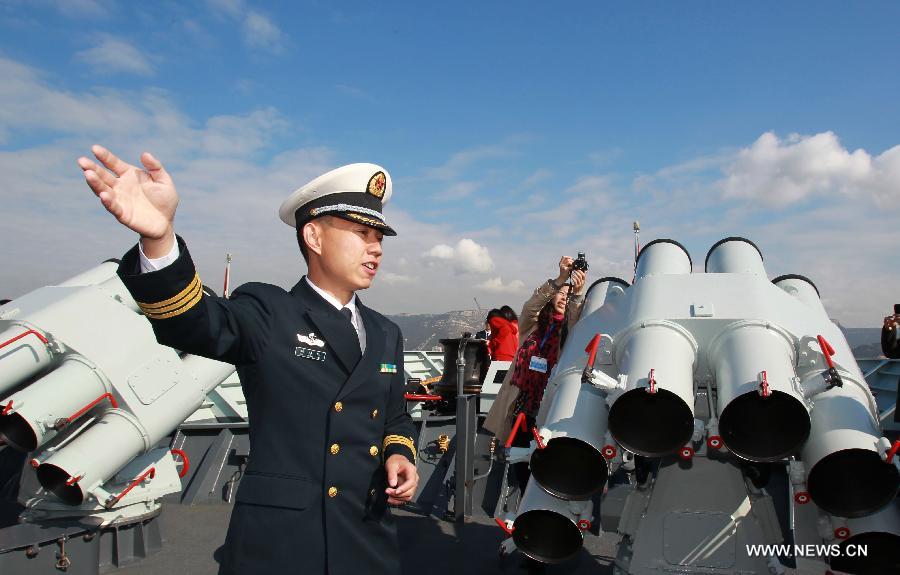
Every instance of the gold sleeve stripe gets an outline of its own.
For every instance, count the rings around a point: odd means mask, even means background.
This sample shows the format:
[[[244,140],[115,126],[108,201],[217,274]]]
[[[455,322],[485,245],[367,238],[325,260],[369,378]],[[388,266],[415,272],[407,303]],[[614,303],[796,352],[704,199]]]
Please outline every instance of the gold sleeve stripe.
[[[156,308],[148,308],[141,304],[139,305],[147,318],[151,319],[165,319],[179,315],[189,310],[201,300],[203,295],[202,284],[198,281],[193,283],[194,289],[179,301],[164,307]]]
[[[146,303],[138,302],[139,307],[146,312],[148,311],[160,311],[159,308],[163,308],[169,306],[178,302],[194,292],[200,282],[198,274],[196,272],[191,282],[179,293],[172,297],[162,301],[154,303]]]
[[[180,307],[166,313],[145,313],[145,316],[151,319],[165,319],[177,316],[188,311],[192,308],[199,302],[200,302],[203,296],[202,286],[198,285],[196,295],[186,302]]]
[[[404,436],[396,435],[389,435],[384,438],[383,445],[383,451],[385,451],[389,445],[396,444],[402,445],[408,448],[413,456],[413,460],[416,461],[416,452],[414,443],[412,439]]]
[[[190,301],[196,297],[198,293],[202,293],[202,283],[197,282],[191,292],[180,300],[167,306],[155,308],[149,308],[141,307],[142,311],[147,315],[155,316],[158,315],[173,311],[185,305],[186,302]]]

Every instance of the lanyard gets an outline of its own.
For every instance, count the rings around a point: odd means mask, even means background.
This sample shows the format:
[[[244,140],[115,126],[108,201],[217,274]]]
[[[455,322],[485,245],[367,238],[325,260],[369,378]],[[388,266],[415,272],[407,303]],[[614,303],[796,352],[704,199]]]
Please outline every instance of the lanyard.
[[[552,320],[542,339],[538,349],[538,351],[542,351],[545,344],[552,332],[556,323],[555,320]]]

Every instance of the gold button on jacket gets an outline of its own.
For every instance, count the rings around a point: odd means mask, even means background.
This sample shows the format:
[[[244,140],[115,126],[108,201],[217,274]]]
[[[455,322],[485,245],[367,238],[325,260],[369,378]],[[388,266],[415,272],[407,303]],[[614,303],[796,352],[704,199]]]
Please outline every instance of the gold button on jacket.
[[[343,406],[342,402],[339,401],[334,404],[334,410],[337,412],[341,412],[343,408]]]
[[[328,489],[328,496],[332,498],[336,497],[338,493],[338,489],[333,486]]]
[[[373,457],[378,455],[379,451],[378,447],[373,445],[372,447],[371,445],[369,452],[372,457],[373,455]]]
[[[371,416],[373,419],[377,417],[378,413],[378,409],[373,409],[371,413]]]
[[[340,445],[336,443],[330,446],[330,452],[332,455],[336,455],[339,453],[340,449]]]

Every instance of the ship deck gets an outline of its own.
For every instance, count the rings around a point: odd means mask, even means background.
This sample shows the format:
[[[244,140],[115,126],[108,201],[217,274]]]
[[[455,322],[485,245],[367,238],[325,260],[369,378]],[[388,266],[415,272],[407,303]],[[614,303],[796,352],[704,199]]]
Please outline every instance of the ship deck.
[[[505,535],[492,520],[486,517],[476,517],[463,523],[448,521],[403,510],[395,510],[402,551],[402,574],[407,575],[421,574],[438,575],[517,573],[527,573],[521,554],[516,553],[499,559],[499,546]],[[161,551],[134,564],[114,571],[118,575],[155,575],[181,573],[196,575],[213,575],[217,573],[219,559],[232,506],[215,504],[189,506],[165,503],[159,519],[164,545]],[[601,537],[587,535],[583,549],[575,558],[565,563],[545,566],[544,574],[583,574],[604,575],[613,573],[612,562],[619,536],[614,533],[604,533]]]

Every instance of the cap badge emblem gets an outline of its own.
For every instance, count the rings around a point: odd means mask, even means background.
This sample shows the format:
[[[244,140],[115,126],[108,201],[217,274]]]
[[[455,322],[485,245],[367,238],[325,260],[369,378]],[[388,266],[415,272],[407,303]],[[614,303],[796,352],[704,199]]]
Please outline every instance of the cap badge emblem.
[[[386,182],[386,177],[384,172],[378,171],[369,179],[366,192],[380,199],[384,196]]]

